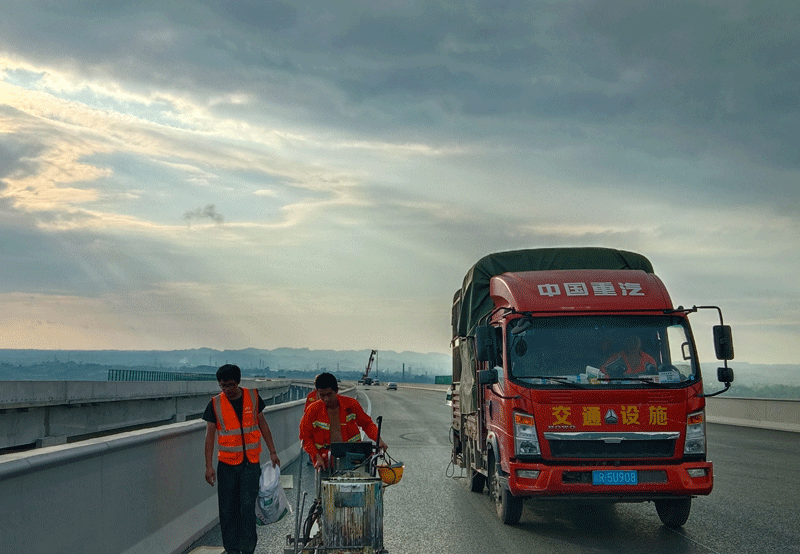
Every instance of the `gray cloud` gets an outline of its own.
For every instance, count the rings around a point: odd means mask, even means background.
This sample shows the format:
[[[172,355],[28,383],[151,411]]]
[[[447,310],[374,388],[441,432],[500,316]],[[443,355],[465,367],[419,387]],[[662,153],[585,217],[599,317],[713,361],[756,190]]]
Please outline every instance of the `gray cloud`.
[[[218,213],[214,204],[209,204],[204,207],[185,212],[182,218],[189,224],[193,221],[209,220],[219,224],[224,223],[224,218],[222,214]]]
[[[381,54],[389,56],[414,56],[420,54],[429,54],[435,52],[443,37],[444,29],[424,26],[424,19],[392,15],[381,16],[365,15],[359,18],[345,30],[333,39],[332,46],[338,48],[363,50],[369,58]]]
[[[78,4],[7,6],[0,30],[8,49],[25,43],[24,56],[62,64],[61,51],[70,51],[70,66],[82,66],[89,76],[106,73],[145,91],[167,86],[207,99],[226,91],[248,93],[259,107],[295,103],[290,111],[300,125],[321,124],[381,138],[410,137],[433,128],[443,140],[457,140],[464,132],[481,133],[481,118],[510,118],[508,130],[524,134],[550,120],[562,125],[596,125],[611,142],[635,144],[646,155],[668,155],[690,160],[699,156],[738,157],[734,162],[790,169],[800,168],[800,108],[797,103],[800,47],[795,34],[800,6],[787,0],[759,7],[751,3],[646,2],[549,3],[429,2],[410,7],[385,6],[366,11],[358,3],[344,3],[335,11],[326,3],[275,2],[171,3],[155,10],[133,9],[122,3]],[[222,102],[215,110],[233,119],[258,120],[270,113]],[[443,114],[461,116],[462,122],[442,134]],[[376,112],[384,124],[374,125]],[[562,135],[563,147],[573,143]],[[344,93],[344,105],[334,94]],[[667,131],[669,142],[658,139]]]
[[[127,294],[137,290],[147,290],[166,279],[184,280],[188,275],[178,277],[180,268],[196,267],[198,263],[188,261],[186,254],[163,242],[142,238],[122,239],[114,236],[84,231],[50,232],[39,229],[39,220],[10,208],[5,200],[0,203],[0,293],[17,292],[96,297],[106,293]]]
[[[0,136],[0,178],[9,177],[19,178],[29,176],[35,173],[39,165],[37,159],[44,149],[42,145],[29,140],[25,137],[7,133]],[[10,116],[17,116],[16,110],[10,110],[0,105],[0,113],[4,113]]]
[[[224,10],[238,22],[251,26],[261,32],[265,29],[275,32],[284,30],[291,27],[296,23],[298,9],[289,3],[273,0],[266,2],[255,0],[224,0],[222,3]]]

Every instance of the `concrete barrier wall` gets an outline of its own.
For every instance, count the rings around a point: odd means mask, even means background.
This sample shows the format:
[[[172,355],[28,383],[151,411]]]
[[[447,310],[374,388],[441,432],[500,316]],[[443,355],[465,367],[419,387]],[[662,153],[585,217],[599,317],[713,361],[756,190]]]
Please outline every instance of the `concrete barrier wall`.
[[[0,456],[0,540],[2,552],[24,552],[32,554],[51,554],[57,552],[90,552],[98,554],[174,554],[184,550],[218,522],[216,488],[206,484],[203,449],[206,425],[201,419],[19,453]],[[267,408],[265,412],[282,464],[287,465],[300,454],[298,430],[304,404],[302,399]],[[268,453],[262,449],[262,463],[268,463]]]
[[[721,396],[707,399],[706,415],[709,422],[767,429],[800,432],[800,400],[760,399],[725,397]]]
[[[135,427],[167,422],[179,422],[201,416],[211,396],[219,393],[218,383],[213,381],[121,382],[59,381],[5,381],[0,383],[0,448],[13,448],[27,445],[52,446],[111,432],[129,430]],[[290,400],[291,381],[242,380],[242,387],[257,388],[268,406]]]

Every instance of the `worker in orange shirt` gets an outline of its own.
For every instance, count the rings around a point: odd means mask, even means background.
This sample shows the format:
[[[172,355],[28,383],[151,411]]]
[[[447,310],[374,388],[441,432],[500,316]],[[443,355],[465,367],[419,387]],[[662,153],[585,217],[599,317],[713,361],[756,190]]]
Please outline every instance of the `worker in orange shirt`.
[[[383,440],[379,439],[377,426],[356,399],[339,395],[338,381],[333,374],[325,372],[318,375],[315,379],[315,387],[319,400],[307,406],[300,424],[300,438],[316,469],[325,469],[327,465],[327,454],[331,443],[342,442],[358,442],[361,438],[361,429],[372,441],[379,441],[379,448],[384,450],[388,447]]]

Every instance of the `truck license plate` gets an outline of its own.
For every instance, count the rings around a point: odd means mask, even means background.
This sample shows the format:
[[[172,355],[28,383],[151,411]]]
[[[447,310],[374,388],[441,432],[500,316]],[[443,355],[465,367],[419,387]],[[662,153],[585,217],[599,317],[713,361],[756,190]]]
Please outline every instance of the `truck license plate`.
[[[594,470],[592,473],[592,485],[638,485],[638,475],[636,470]]]

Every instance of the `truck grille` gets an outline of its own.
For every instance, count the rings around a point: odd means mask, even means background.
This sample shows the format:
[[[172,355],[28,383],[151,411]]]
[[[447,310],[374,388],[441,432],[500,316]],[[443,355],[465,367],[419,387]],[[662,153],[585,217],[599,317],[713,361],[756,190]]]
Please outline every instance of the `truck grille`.
[[[544,433],[544,437],[548,442],[552,458],[607,459],[638,459],[671,458],[675,455],[676,442],[679,436],[678,432],[654,433]]]

